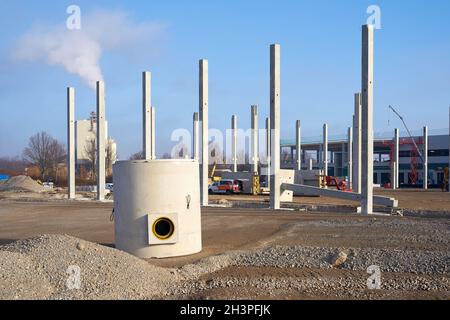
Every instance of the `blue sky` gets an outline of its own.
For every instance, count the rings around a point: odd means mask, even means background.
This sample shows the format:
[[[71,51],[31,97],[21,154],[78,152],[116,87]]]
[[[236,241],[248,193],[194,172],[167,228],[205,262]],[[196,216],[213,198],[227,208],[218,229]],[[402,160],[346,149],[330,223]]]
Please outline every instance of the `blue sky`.
[[[153,75],[153,104],[157,109],[157,154],[168,152],[174,143],[169,140],[173,129],[191,128],[192,113],[198,109],[198,59],[209,59],[210,77],[210,127],[224,129],[229,127],[231,115],[238,114],[240,127],[248,128],[250,124],[250,105],[259,104],[261,128],[269,111],[269,44],[280,43],[282,51],[282,138],[293,138],[296,118],[302,120],[304,136],[319,136],[324,122],[329,124],[330,134],[343,134],[350,125],[353,111],[353,94],[360,90],[360,53],[361,25],[366,23],[368,5],[380,5],[382,28],[375,34],[375,131],[391,130],[402,125],[387,107],[391,103],[404,115],[409,126],[414,130],[426,125],[433,129],[447,128],[450,100],[450,2],[446,0],[424,1],[367,1],[363,0],[293,1],[235,0],[218,1],[12,1],[0,0],[0,152],[0,156],[20,155],[30,136],[43,129],[66,143],[66,86],[76,87],[76,117],[84,120],[95,107],[95,93],[78,75],[68,73],[61,65],[50,65],[42,61],[26,61],[15,58],[17,42],[37,26],[64,26],[67,18],[66,8],[73,3],[81,7],[81,19],[96,11],[124,13],[132,25],[150,23],[159,27],[152,36],[104,50],[99,60],[107,91],[107,115],[111,136],[117,140],[120,159],[126,158],[141,148],[141,72],[148,69]]]

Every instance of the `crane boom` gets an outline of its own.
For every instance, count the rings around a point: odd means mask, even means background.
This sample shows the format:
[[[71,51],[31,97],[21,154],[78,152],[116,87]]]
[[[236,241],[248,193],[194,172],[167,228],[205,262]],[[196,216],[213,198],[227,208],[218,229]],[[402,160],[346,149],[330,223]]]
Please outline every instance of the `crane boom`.
[[[408,133],[408,134],[412,141],[423,163],[424,160],[423,157],[422,153],[418,147],[410,131],[405,122],[403,117],[397,112],[395,108],[390,105],[389,104],[389,108],[399,117]]]

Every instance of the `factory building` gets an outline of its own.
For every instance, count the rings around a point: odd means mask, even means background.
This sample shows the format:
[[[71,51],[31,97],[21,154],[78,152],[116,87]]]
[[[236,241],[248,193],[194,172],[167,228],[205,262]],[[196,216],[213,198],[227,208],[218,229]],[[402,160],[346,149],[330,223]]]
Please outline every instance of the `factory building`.
[[[413,133],[413,138],[421,154],[420,155],[411,138],[406,134],[400,136],[399,141],[399,167],[398,178],[400,187],[405,187],[422,186],[423,182],[423,154],[424,142],[423,137]],[[428,137],[428,185],[436,187],[440,187],[444,176],[444,168],[449,166],[448,130],[433,130]],[[382,186],[391,182],[391,175],[392,169],[391,159],[394,159],[395,146],[394,139],[386,136],[375,138],[374,143],[374,183]],[[328,144],[328,176],[348,177],[348,140],[347,136],[343,135],[339,137],[330,137]],[[302,168],[307,169],[310,160],[311,158],[315,169],[322,169],[322,163],[323,145],[322,138],[318,137],[311,139],[304,139],[301,146],[301,150]],[[294,169],[296,166],[296,140],[282,140],[281,149],[282,167],[288,169]]]

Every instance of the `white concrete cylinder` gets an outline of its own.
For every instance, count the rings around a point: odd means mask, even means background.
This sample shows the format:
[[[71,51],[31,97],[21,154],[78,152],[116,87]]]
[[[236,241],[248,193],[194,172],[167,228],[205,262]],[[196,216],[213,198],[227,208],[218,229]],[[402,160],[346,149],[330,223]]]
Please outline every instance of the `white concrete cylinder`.
[[[120,161],[114,165],[114,205],[115,227],[115,240],[116,248],[142,258],[165,258],[199,253],[202,249],[199,175],[199,162],[188,159],[180,159],[182,160]]]

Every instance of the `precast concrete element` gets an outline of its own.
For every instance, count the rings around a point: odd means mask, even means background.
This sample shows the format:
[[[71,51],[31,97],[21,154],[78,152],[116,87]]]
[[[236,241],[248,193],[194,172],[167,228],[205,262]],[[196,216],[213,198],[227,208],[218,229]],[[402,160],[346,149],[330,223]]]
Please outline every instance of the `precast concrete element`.
[[[201,160],[200,183],[200,194],[201,202],[202,206],[208,206],[209,202],[208,193],[208,186],[209,164],[209,156],[208,117],[208,94],[209,90],[208,85],[208,60],[203,59],[199,61],[199,111],[202,131],[201,136],[201,142],[202,146],[201,151]]]
[[[394,160],[392,163],[391,186],[391,188],[394,190],[398,189],[397,188],[397,176],[398,178],[397,171],[397,164]]]
[[[353,187],[353,178],[352,174],[353,166],[352,159],[353,161],[353,128],[349,126],[348,131],[347,151],[348,159],[348,180],[350,189],[354,188]]]
[[[423,129],[423,189],[426,190],[428,189],[428,128],[426,125]]]
[[[256,105],[252,105],[251,108],[251,133],[252,157],[251,155],[252,172],[256,175],[258,175],[258,166],[259,162],[258,149],[259,132],[258,127],[258,108]]]
[[[105,190],[106,176],[105,163],[106,159],[105,130],[105,86],[103,81],[98,81],[96,89],[97,93],[97,200],[102,201],[105,199]]]
[[[200,144],[199,135],[200,128],[199,125],[199,116],[198,112],[194,112],[193,117],[193,144],[192,148],[193,152],[192,157],[194,160],[199,161],[199,142]]]
[[[296,124],[296,167],[297,171],[301,171],[302,167],[302,160],[301,137],[301,121],[297,119]]]
[[[238,140],[237,120],[237,115],[233,115],[231,120],[232,136],[232,142],[231,140],[232,146],[232,158],[233,168],[233,172],[237,172],[238,170],[237,148]]]
[[[156,111],[155,107],[151,107],[151,159],[154,160],[156,159]]]
[[[272,166],[271,173],[270,196],[270,208],[274,210],[279,210],[280,206],[281,186],[279,174],[280,168],[280,93],[280,84],[281,86],[280,77],[281,73],[280,66],[280,56],[281,50],[279,44],[274,44],[270,46],[270,113],[271,135],[271,162]]]
[[[271,149],[271,143],[270,138],[271,140],[271,132],[270,117],[267,117],[266,120],[265,124],[266,134],[266,155],[267,161],[266,159],[267,165],[267,187],[271,188],[270,187],[271,175],[271,153],[270,155]]]
[[[393,175],[395,175],[395,189],[397,189],[400,187],[399,178],[399,157],[400,139],[399,130],[397,127],[394,132],[394,149],[393,162],[395,163],[395,167],[392,168],[393,172]]]
[[[364,197],[360,194],[341,191],[310,186],[285,183],[281,185],[281,189],[293,191],[296,195],[311,196],[320,196],[336,198],[344,200],[355,201],[362,201]],[[378,196],[373,196],[372,200],[376,205],[390,207],[394,208],[398,207],[398,203],[397,199]]]
[[[69,87],[67,90],[67,175],[68,197],[70,199],[75,199],[75,189],[76,191],[75,182],[75,92],[74,88]]]
[[[361,189],[362,196],[361,207],[362,214],[369,215],[373,213],[373,144],[373,85],[373,73],[374,51],[374,29],[373,25],[364,25],[362,28],[362,166]]]
[[[141,258],[163,258],[181,256],[197,253],[202,251],[199,176],[199,166],[197,161],[189,159],[179,160],[153,160],[121,161],[114,163],[114,198],[115,244],[117,249],[127,252]],[[177,178],[177,182],[173,184],[173,179],[168,179],[169,175]]]
[[[322,158],[323,162],[322,168],[323,166],[324,175],[327,176],[328,176],[328,161],[329,163],[328,156],[328,126],[329,125],[325,124],[323,126],[323,154]],[[327,188],[326,183],[324,185],[325,188]]]
[[[148,160],[152,159],[151,155],[152,151],[151,126],[151,72],[143,72],[142,84],[143,96],[143,149],[144,159]]]
[[[362,148],[362,136],[361,113],[361,94],[357,92],[354,96],[354,106],[353,129],[353,157],[352,161],[353,165],[353,179],[352,183],[353,191],[357,193],[361,193],[360,180],[361,182],[361,174]]]
[[[308,170],[312,171],[313,169],[313,159],[311,158],[310,157],[309,162]]]

